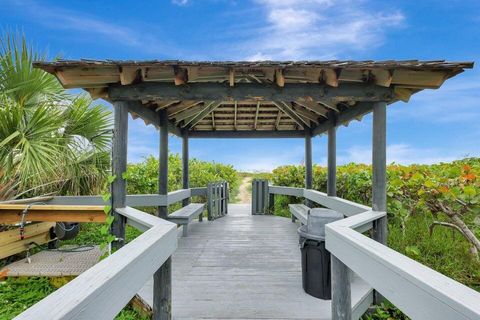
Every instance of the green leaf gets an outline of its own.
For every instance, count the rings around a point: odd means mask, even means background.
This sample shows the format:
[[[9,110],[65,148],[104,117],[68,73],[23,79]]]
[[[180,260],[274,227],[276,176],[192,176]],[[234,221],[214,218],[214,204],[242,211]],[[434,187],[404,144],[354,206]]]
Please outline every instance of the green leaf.
[[[434,187],[435,183],[431,180],[426,180],[424,183],[424,184],[427,188],[431,188]]]
[[[104,225],[100,228],[100,233],[103,235],[105,235],[109,233],[109,225],[106,224]]]
[[[122,179],[127,180],[128,178],[128,173],[127,172],[123,172],[122,175]]]
[[[109,227],[113,222],[114,220],[114,216],[111,216],[111,215],[107,217],[106,219],[106,223]]]
[[[408,255],[417,257],[421,255],[420,250],[417,246],[407,246],[405,249],[405,250]]]
[[[475,187],[471,186],[465,186],[463,192],[464,190],[464,192],[467,196],[474,197],[477,193]]]
[[[109,184],[113,183],[116,179],[116,175],[109,175],[107,178],[107,180]]]
[[[112,207],[109,205],[105,205],[103,210],[105,214],[108,214],[106,215],[110,214]]]
[[[108,202],[111,198],[111,194],[109,193],[104,194],[102,195],[102,199],[104,202]]]

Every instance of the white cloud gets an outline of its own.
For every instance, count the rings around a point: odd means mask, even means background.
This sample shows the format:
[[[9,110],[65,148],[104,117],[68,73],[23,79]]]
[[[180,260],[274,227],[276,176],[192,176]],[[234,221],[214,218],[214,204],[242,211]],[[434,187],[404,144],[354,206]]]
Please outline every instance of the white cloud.
[[[366,9],[364,5],[365,1],[355,2],[344,0],[278,0],[256,0],[255,2],[260,5],[264,12],[265,21],[262,26],[253,30],[250,39],[240,45],[247,58],[251,60],[252,57],[266,57],[276,59],[294,60],[303,59],[329,59],[348,52],[366,50],[381,45],[384,39],[385,33],[391,28],[401,25],[404,19],[403,13],[396,11],[383,12],[374,8]]]
[[[172,0],[172,3],[177,5],[184,6],[188,4],[189,2],[189,0]]]

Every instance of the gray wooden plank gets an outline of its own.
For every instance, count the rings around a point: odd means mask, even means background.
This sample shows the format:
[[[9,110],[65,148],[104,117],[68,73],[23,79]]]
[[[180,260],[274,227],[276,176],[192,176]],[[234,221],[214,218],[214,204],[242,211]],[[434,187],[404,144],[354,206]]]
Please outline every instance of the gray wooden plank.
[[[229,214],[219,220],[202,222],[192,221],[189,237],[180,239],[178,248],[172,257],[173,319],[331,319],[330,301],[321,300],[308,295],[302,290],[300,250],[298,246],[297,224],[291,223],[289,218],[266,215],[251,215],[251,206],[247,205],[229,205]],[[367,284],[356,277],[352,284],[352,302],[358,303],[371,289]],[[146,301],[150,301],[153,289],[151,280],[139,292]]]

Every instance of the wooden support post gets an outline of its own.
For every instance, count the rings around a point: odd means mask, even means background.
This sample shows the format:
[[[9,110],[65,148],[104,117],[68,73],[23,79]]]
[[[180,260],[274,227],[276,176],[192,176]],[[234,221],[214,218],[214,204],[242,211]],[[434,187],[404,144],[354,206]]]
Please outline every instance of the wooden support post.
[[[113,209],[125,207],[126,199],[126,182],[123,175],[127,168],[127,152],[128,130],[128,106],[129,102],[125,101],[116,101],[113,103],[114,117],[114,127],[112,143],[112,175],[116,177],[111,185],[111,201],[112,211],[114,215],[114,220],[111,226],[111,232],[118,239],[112,243],[113,249],[119,249],[124,245],[125,233],[125,226],[126,222],[124,217],[116,213]]]
[[[332,294],[331,306],[332,308],[332,320],[352,320],[351,295],[350,272],[349,268],[333,255],[331,257],[331,272]]]
[[[171,258],[170,257],[158,270],[154,275],[153,311],[153,319],[158,320],[168,320],[172,318],[171,305],[172,294],[171,277]],[[168,195],[168,119],[166,109],[158,111],[160,128],[159,129],[160,135],[159,170],[158,185],[158,193],[161,195]],[[158,216],[164,219],[168,216],[168,206],[158,206]]]
[[[332,123],[332,125],[328,130],[328,162],[327,193],[328,196],[336,196],[336,116],[335,111],[330,111],[328,117]]]
[[[188,132],[189,131],[185,130],[182,133],[182,188],[184,189],[188,189],[189,187],[189,145]],[[189,204],[191,199],[187,198],[182,201],[182,205],[185,206]]]
[[[373,122],[372,167],[372,207],[374,211],[386,211],[386,192],[387,188],[386,183],[386,102],[378,102],[374,104],[373,111]],[[375,221],[374,226],[374,239],[383,244],[387,244],[387,219],[386,216]]]
[[[171,298],[172,297],[171,292],[172,292],[171,281],[172,276],[171,271],[171,257],[169,257],[164,263],[154,274],[153,297],[153,320],[168,320],[172,319],[172,312],[171,307],[172,303]]]
[[[305,167],[305,188],[308,189],[312,189],[312,138],[311,131],[306,129],[305,134],[305,163],[304,161]],[[308,207],[312,207],[312,203],[311,201],[307,199],[304,204],[308,206]]]
[[[167,114],[166,110],[159,110],[159,120],[160,126],[159,130],[160,134],[160,142],[159,149],[160,147],[159,158],[159,166],[158,189],[158,193],[161,195],[168,195],[168,121]],[[158,206],[158,216],[164,219],[168,216],[168,206]]]
[[[387,189],[386,180],[386,109],[387,105],[386,102],[377,102],[373,104],[373,124],[372,147],[372,207],[374,211],[386,211],[387,206],[386,201],[386,193]],[[373,239],[387,246],[387,216],[373,221]],[[375,291],[374,294],[374,304],[380,304],[384,299],[381,294]]]

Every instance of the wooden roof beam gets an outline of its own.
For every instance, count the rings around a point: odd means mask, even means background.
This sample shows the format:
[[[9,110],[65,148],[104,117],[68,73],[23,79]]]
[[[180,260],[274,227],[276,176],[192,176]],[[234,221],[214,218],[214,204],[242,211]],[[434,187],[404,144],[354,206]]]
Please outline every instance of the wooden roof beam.
[[[110,100],[134,100],[165,101],[178,100],[229,101],[238,100],[287,101],[317,101],[322,100],[345,101],[391,101],[393,97],[393,89],[365,83],[342,83],[337,88],[313,83],[289,83],[279,90],[278,86],[261,83],[236,83],[235,87],[230,87],[228,83],[190,83],[179,86],[170,83],[156,82],[145,82],[137,84],[123,86],[119,85],[112,85],[108,91]]]
[[[128,109],[130,113],[134,113],[144,120],[155,125],[157,128],[159,125],[159,115],[154,111],[144,106],[138,101],[130,101],[128,104]],[[168,124],[168,128],[169,132],[177,136],[182,137],[181,130],[169,121]]]
[[[228,130],[206,131],[189,131],[189,138],[305,138],[305,131],[293,130],[283,130],[279,131],[273,130],[262,130],[250,131],[246,130],[242,131],[238,130]]]
[[[300,107],[293,105],[292,108],[294,111],[302,117],[307,119],[317,124],[319,123],[318,119],[318,115],[315,113],[301,107]]]
[[[358,117],[362,116],[372,111],[374,103],[370,102],[360,102],[354,106],[336,115],[335,123],[328,119],[321,123],[312,130],[312,135],[315,136],[327,132],[330,127],[334,126],[338,126],[349,122],[353,120]]]
[[[305,108],[306,109],[311,111],[323,117],[327,118],[327,116],[328,110],[323,106],[322,106],[315,102],[301,102],[295,101],[294,103]]]
[[[162,105],[160,105],[154,110],[157,112],[161,110],[169,107],[173,105],[177,104],[181,102],[180,100],[174,100],[176,101],[171,101],[166,103]]]
[[[193,127],[210,113],[212,112],[222,104],[222,101],[218,102],[212,101],[201,111],[195,115],[188,119],[187,118],[182,126],[184,128],[185,128],[189,129]]]
[[[281,101],[275,101],[274,103],[277,108],[283,112],[293,120],[294,120],[297,125],[302,128],[306,127],[310,128],[310,123],[299,116],[293,111],[292,107],[288,106],[285,102]]]

